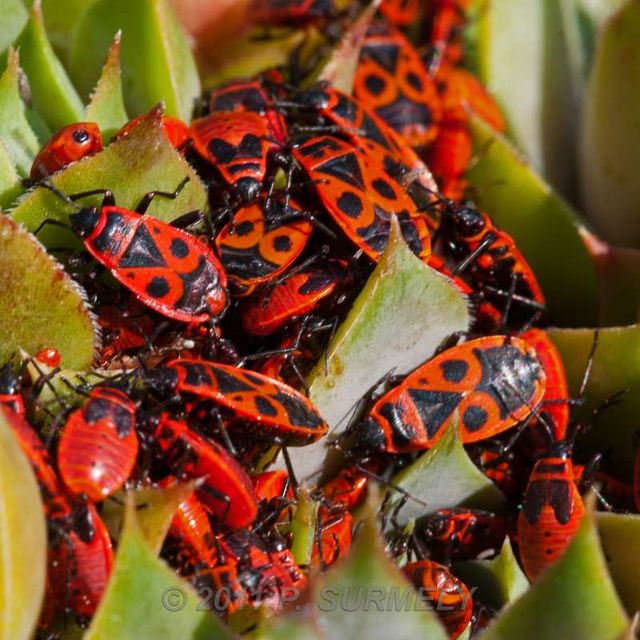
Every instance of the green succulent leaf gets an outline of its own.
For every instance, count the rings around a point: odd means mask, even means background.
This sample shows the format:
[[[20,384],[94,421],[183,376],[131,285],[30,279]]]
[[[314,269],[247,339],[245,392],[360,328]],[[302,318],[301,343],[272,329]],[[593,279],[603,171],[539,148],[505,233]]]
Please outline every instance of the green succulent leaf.
[[[596,271],[581,236],[581,225],[577,215],[568,204],[528,167],[524,160],[505,138],[496,133],[476,117],[471,118],[471,128],[478,160],[468,173],[468,179],[474,191],[478,205],[488,213],[499,227],[511,235],[533,270],[547,300],[549,322],[565,326],[595,324],[597,313],[597,288]]]
[[[638,427],[638,417],[640,409],[640,324],[626,327],[608,328],[599,330],[598,345],[594,355],[593,366],[585,392],[586,402],[574,410],[575,420],[593,422],[591,430],[580,437],[579,442],[586,455],[607,452],[603,464],[615,471],[616,476],[631,481],[637,446],[634,435]],[[560,351],[566,369],[570,392],[575,398],[583,379],[594,338],[594,329],[553,329],[548,333]],[[606,408],[594,423],[591,415],[608,397],[626,391],[619,404]]]
[[[132,500],[135,508],[138,524],[148,545],[158,555],[160,551],[172,520],[180,504],[193,493],[196,483],[192,482],[184,483],[179,482],[167,487],[143,487],[128,493],[121,491],[116,496],[117,500],[105,501],[103,505],[102,517],[111,535],[115,540],[119,540],[125,513],[125,506],[128,499]]]
[[[304,616],[300,615],[295,616],[280,616],[272,619],[258,629],[256,635],[256,640],[290,640],[294,638],[297,640],[324,640],[325,637],[322,632],[318,627],[318,623],[310,614]]]
[[[129,120],[124,105],[121,80],[120,51],[121,35],[117,33],[108,52],[101,76],[91,97],[90,102],[85,111],[85,120],[98,123],[104,140],[108,140]]]
[[[466,300],[445,277],[426,266],[409,250],[397,226],[394,222],[387,247],[382,257],[328,348],[326,373],[323,357],[309,377],[310,397],[333,429],[333,437],[344,429],[355,402],[383,377],[391,372],[401,374],[409,372],[432,356],[442,341],[454,332],[467,330],[470,320]],[[325,441],[289,452],[299,478],[306,477],[320,470],[327,454]]]
[[[468,587],[477,587],[476,595],[480,601],[498,610],[514,601],[525,593],[529,587],[529,582],[519,566],[507,536],[499,554],[491,560],[477,560],[456,564],[453,570],[456,576],[462,579]]]
[[[133,209],[146,192],[159,190],[173,192],[186,176],[191,179],[176,199],[155,198],[147,213],[165,221],[170,221],[189,211],[207,208],[206,190],[192,168],[170,144],[162,133],[161,126],[162,109],[156,107],[148,114],[143,122],[126,138],[113,143],[101,153],[71,165],[54,176],[52,180],[56,187],[65,194],[73,194],[97,188],[111,189],[119,206]],[[45,219],[54,219],[68,224],[69,214],[74,212],[74,208],[45,188],[37,188],[28,193],[13,213],[13,218],[32,231],[36,230]],[[44,227],[38,237],[48,247],[81,246],[70,231],[49,225]],[[81,200],[83,205],[100,204],[100,195]]]
[[[535,2],[528,0],[475,0],[473,18],[479,23],[473,27],[477,40],[474,44],[475,59],[473,66],[486,86],[490,89],[505,113],[513,138],[523,150],[533,167],[564,192],[569,194],[575,190],[575,142],[577,123],[575,115],[578,108],[581,69],[576,65],[572,46],[575,40],[575,24],[565,22],[567,7],[572,8],[569,3],[550,0]]]
[[[0,79],[0,136],[21,178],[29,175],[32,162],[40,147],[38,140],[27,119],[25,105],[21,97],[20,89],[22,72],[18,52],[10,48],[8,53],[7,66]]]
[[[37,626],[45,590],[47,547],[46,525],[40,491],[29,460],[14,436],[11,423],[19,418],[9,410],[0,407],[0,548],[2,552],[0,556],[0,640],[27,640],[33,636]]]
[[[613,640],[626,630],[628,622],[607,570],[607,566],[600,547],[592,513],[587,513],[583,519],[580,529],[563,556],[541,576],[524,594],[501,613],[496,620],[483,634],[483,640],[538,640],[542,638],[570,638],[574,640]]]
[[[64,64],[68,65],[68,62],[73,35],[82,15],[96,0],[41,0],[45,24],[52,46]]]
[[[601,234],[607,241],[620,245],[640,247],[640,225],[637,214],[640,203],[640,190],[635,169],[640,158],[640,128],[636,117],[640,106],[640,91],[637,80],[640,69],[640,4],[633,0],[622,5],[621,9],[607,19],[600,30],[592,73],[588,87],[580,143],[581,198],[584,208]]]
[[[90,368],[98,341],[92,315],[87,307],[83,292],[54,259],[47,255],[41,244],[28,232],[8,216],[0,214],[0,305],[4,311],[0,314],[0,362],[4,362],[21,349],[32,355],[44,347],[55,347],[60,352],[64,365],[81,370]]]
[[[23,191],[21,181],[11,157],[6,147],[0,137],[0,209],[7,209]]]
[[[296,563],[300,565],[309,566],[311,562],[313,547],[316,536],[317,517],[319,502],[313,499],[309,491],[303,486],[298,489],[298,499],[294,513],[291,528],[293,537],[292,552]]]
[[[285,65],[293,51],[305,41],[306,35],[302,30],[287,31],[273,35],[270,39],[256,39],[257,32],[251,32],[230,46],[219,66],[205,75],[203,82],[205,86],[214,88],[234,79],[245,77],[250,77],[268,69]]]
[[[315,593],[319,626],[323,632],[322,637],[328,640],[347,638],[354,640],[370,640],[388,638],[405,639],[422,638],[426,640],[444,640],[447,636],[437,617],[417,596],[417,592],[400,573],[385,551],[376,520],[376,492],[369,499],[364,520],[350,552],[344,561],[334,566],[317,584]]]
[[[28,19],[28,13],[22,1],[23,0],[0,0],[0,16],[2,16],[0,23],[0,54],[6,51],[11,44],[22,30]]]
[[[640,559],[636,550],[640,547],[640,516],[635,514],[603,513],[596,514],[596,519],[600,535],[602,549],[607,562],[609,571],[617,591],[626,609],[627,613],[631,616],[640,610]]]
[[[217,618],[203,609],[202,604],[190,585],[183,581],[164,562],[159,559],[149,545],[139,524],[133,504],[129,501],[123,531],[112,575],[100,605],[85,636],[85,640],[128,640],[139,636],[143,629],[145,637],[161,637],[167,640],[205,640],[231,639],[232,635]]]
[[[441,508],[449,508],[463,505],[495,511],[503,509],[505,505],[505,498],[498,488],[475,466],[466,453],[459,436],[457,425],[453,424],[434,447],[423,454],[415,461],[392,478],[390,484],[395,488],[401,489],[402,493],[390,488],[391,497],[388,501],[388,508],[392,511],[405,495],[409,498],[402,507],[394,511],[394,520],[401,526],[413,519],[417,519]]]
[[[631,248],[614,247],[605,243],[588,233],[582,233],[589,249],[597,271],[599,287],[599,307],[598,322],[599,326],[619,326],[632,324],[640,320],[640,250]]]
[[[70,58],[70,71],[82,94],[88,95],[98,76],[106,53],[116,33],[122,29],[122,81],[127,111],[134,116],[147,110],[160,101],[165,101],[168,114],[190,121],[195,104],[201,90],[196,66],[185,35],[174,14],[168,0],[97,0],[84,13],[76,30]]]
[[[43,21],[40,0],[36,0],[31,8],[29,21],[15,44],[20,50],[22,65],[28,78],[34,107],[52,129],[57,130],[65,125],[82,120],[83,105],[65,70],[55,54],[48,39]]]

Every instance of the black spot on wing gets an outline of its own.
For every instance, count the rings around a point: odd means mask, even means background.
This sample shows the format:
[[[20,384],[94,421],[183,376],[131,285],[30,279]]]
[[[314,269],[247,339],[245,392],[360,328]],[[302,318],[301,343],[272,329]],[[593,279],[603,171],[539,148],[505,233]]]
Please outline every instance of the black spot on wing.
[[[256,395],[255,402],[256,408],[259,414],[263,416],[274,417],[278,415],[278,411],[276,407],[265,397],[260,395]]]
[[[215,376],[219,389],[222,394],[231,394],[237,392],[246,392],[253,391],[253,388],[238,377],[228,373],[227,371],[212,365],[211,371]]]
[[[373,44],[368,46],[363,47],[363,55],[374,60],[381,66],[391,74],[395,74],[395,70],[399,59],[400,49],[396,44]]]
[[[155,299],[160,299],[164,297],[169,293],[170,289],[169,283],[165,277],[161,276],[154,276],[149,282],[146,287],[146,291],[149,296]]]
[[[488,417],[487,411],[482,407],[475,405],[471,405],[466,408],[462,416],[462,423],[466,430],[474,433],[481,429],[486,425]]]
[[[363,206],[361,198],[352,192],[346,191],[340,195],[336,201],[337,206],[341,212],[350,218],[357,219],[360,215],[363,209]]]
[[[466,376],[469,370],[469,365],[467,361],[459,359],[450,359],[441,363],[440,366],[443,376],[447,381],[457,383],[461,382]]]
[[[170,246],[170,250],[173,256],[180,259],[184,258],[188,256],[190,251],[187,242],[181,238],[174,238],[171,242]]]

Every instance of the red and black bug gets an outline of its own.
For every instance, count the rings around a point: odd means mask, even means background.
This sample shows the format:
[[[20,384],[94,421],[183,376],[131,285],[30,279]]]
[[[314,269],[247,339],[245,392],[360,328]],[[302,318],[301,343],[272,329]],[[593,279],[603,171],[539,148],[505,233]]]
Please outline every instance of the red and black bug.
[[[194,491],[182,500],[171,522],[168,534],[169,538],[178,544],[181,559],[187,562],[193,567],[201,565],[212,567],[217,564],[217,548],[215,542],[215,536],[206,510],[202,502]],[[163,487],[169,487],[175,484],[176,478],[169,476],[158,483]]]
[[[102,205],[84,208],[70,215],[71,228],[82,240],[87,251],[144,304],[166,317],[188,323],[200,323],[220,317],[227,305],[226,276],[220,262],[207,245],[192,235],[150,216],[143,215],[155,196],[175,198],[186,183],[187,179],[173,193],[151,192],[144,196],[135,211],[116,206],[111,191],[97,190],[73,195],[74,199],[98,193],[105,193]]]
[[[267,219],[261,203],[256,203],[240,209],[233,214],[233,222],[225,226],[216,237],[215,242],[218,254],[231,284],[235,285],[239,295],[247,295],[253,291],[257,285],[270,281],[285,271],[296,259],[304,249],[313,229],[312,223],[303,219],[284,222],[279,221],[302,213],[301,207],[291,200],[287,212],[282,201],[274,199],[271,205],[278,210],[274,214],[275,220],[271,225]]]
[[[520,558],[525,572],[530,580],[534,580],[562,555],[578,530],[585,512],[585,508],[574,479],[575,475],[571,458],[571,446],[565,441],[553,444],[544,457],[538,460],[533,468],[525,491],[517,528]]]
[[[458,413],[459,419],[459,433],[463,443],[471,443],[486,439],[513,427],[530,416],[542,399],[545,388],[545,376],[533,349],[522,340],[499,335],[472,340],[447,350],[420,366],[405,378],[402,383],[377,400],[363,423],[356,427],[356,437],[361,446],[393,453],[401,453],[428,449],[438,442]]]
[[[263,604],[272,609],[280,609],[283,604],[283,597],[286,593],[290,597],[292,593],[298,593],[306,586],[307,578],[295,561],[291,552],[279,537],[268,539],[246,530],[241,530],[219,538],[220,549],[227,564],[235,564],[239,582],[251,601],[256,604]]]
[[[419,16],[420,12],[420,0],[383,0],[380,5],[379,10],[386,20],[396,26],[403,27],[409,26],[415,23]]]
[[[190,138],[190,133],[188,125],[183,121],[178,118],[171,116],[163,115],[161,119],[162,132],[172,146],[177,149],[182,149]],[[146,115],[140,115],[127,123],[115,134],[114,140],[125,138],[145,119]]]
[[[470,591],[465,584],[451,573],[447,567],[430,560],[420,560],[406,565],[401,569],[403,573],[417,589],[421,589],[421,596],[432,603],[433,609],[447,630],[452,640],[459,637],[470,623],[473,612],[473,603]]]
[[[90,122],[82,122],[69,125],[63,128],[51,137],[43,146],[36,156],[31,167],[30,178],[35,181],[46,178],[69,165],[84,158],[102,151],[103,145],[100,129],[96,123]]]
[[[509,315],[514,316],[516,321],[524,316],[527,320],[534,313],[544,312],[545,298],[532,270],[510,236],[496,227],[487,215],[471,206],[457,206],[449,202],[443,212],[439,234],[451,256],[460,261],[453,273],[467,275],[474,290],[481,293],[490,302],[503,311],[503,318]]]
[[[152,421],[151,441],[163,458],[164,463],[172,469],[172,473],[181,479],[192,479],[203,478],[203,484],[197,489],[197,495],[207,508],[212,513],[224,524],[231,528],[243,528],[251,525],[257,514],[257,499],[250,478],[238,462],[221,446],[213,440],[207,439],[190,429],[186,422],[172,418],[167,414],[162,414],[156,421]]]
[[[163,393],[188,394],[200,400],[211,400],[221,407],[231,411],[234,419],[230,421],[229,427],[256,437],[275,441],[286,446],[306,445],[317,440],[326,434],[328,426],[310,400],[292,388],[278,381],[258,373],[237,367],[202,360],[178,359],[170,362],[165,366],[143,372],[142,377],[151,388]]]
[[[81,618],[90,617],[94,612],[108,580],[113,560],[112,546],[106,527],[91,502],[72,506],[54,469],[48,451],[39,437],[23,417],[11,411],[5,411],[5,416],[11,429],[32,467],[42,494],[45,511],[49,526],[48,591],[54,595],[54,606],[70,612]]]
[[[367,154],[365,150],[335,137],[324,136],[310,139],[293,150],[294,157],[311,179],[315,181],[318,194],[329,213],[348,238],[352,241],[368,256],[375,261],[379,259],[387,244],[392,214],[396,215],[404,237],[413,252],[424,261],[431,253],[430,237],[425,218],[417,214],[416,205],[409,195],[385,172],[384,165],[372,154]]]
[[[119,490],[129,478],[136,462],[139,445],[135,425],[135,404],[122,390],[107,386],[99,386],[92,390],[83,407],[73,412],[65,424],[59,443],[57,455],[58,468],[63,481],[70,493],[77,496],[86,496],[90,501],[99,502]]]
[[[351,510],[358,506],[364,499],[368,483],[371,476],[358,466],[351,466],[341,470],[337,476],[328,482],[322,487],[321,492],[322,497],[332,505],[336,505],[348,510]]]
[[[265,72],[252,79],[246,80],[235,80],[215,89],[211,94],[209,100],[209,108],[211,112],[231,112],[235,111],[256,113],[266,120],[270,134],[279,144],[284,145],[287,139],[287,127],[285,119],[276,104],[282,95],[282,75],[277,71],[272,69]]]
[[[493,513],[480,510],[461,508],[442,509],[430,514],[422,520],[419,531],[422,538],[427,545],[431,552],[436,552],[447,558],[455,555],[456,559],[460,558],[464,559],[475,558],[481,553],[490,549],[498,550],[502,545],[507,533],[507,522],[505,518]]]
[[[280,147],[272,136],[268,122],[264,117],[249,111],[216,111],[202,118],[195,119],[190,126],[190,135],[194,149],[201,157],[218,170],[225,183],[235,189],[243,202],[249,204],[258,197],[267,172],[267,162],[270,152]]]
[[[263,336],[270,335],[294,320],[314,311],[322,301],[334,294],[339,286],[345,286],[350,280],[350,274],[342,262],[331,262],[322,267],[311,267],[288,277],[273,288],[251,298],[241,308],[242,326],[248,335]]]
[[[353,518],[350,512],[340,509],[333,509],[321,506],[318,511],[317,534],[313,546],[311,562],[313,566],[328,567],[347,554],[351,546],[353,530]]]
[[[89,619],[95,612],[108,582],[113,563],[113,552],[111,540],[106,526],[92,503],[85,503],[73,513],[71,529],[68,524],[50,523],[51,532],[49,562],[49,577],[52,593],[59,608],[82,619]]]
[[[21,392],[21,381],[19,376],[15,373],[13,364],[10,361],[0,368],[0,408],[5,407],[18,414],[23,417],[25,413],[24,401]]]
[[[374,23],[370,27],[363,46],[354,82],[354,96],[372,109],[413,147],[422,147],[434,140],[441,117],[440,102],[434,80],[429,76],[417,51],[401,31],[383,23]]]
[[[546,380],[545,394],[539,412],[545,426],[551,430],[550,436],[555,441],[563,440],[566,436],[570,418],[569,411],[569,396],[568,385],[564,365],[558,350],[545,331],[541,329],[530,329],[521,335],[521,338],[533,347],[545,372]]]
[[[293,97],[303,109],[311,109],[321,118],[320,123],[313,123],[317,128],[322,129],[324,125],[327,129],[338,128],[337,133],[345,137],[356,147],[366,147],[369,153],[379,157],[387,175],[401,185],[402,189],[406,189],[420,207],[432,200],[429,194],[437,188],[429,169],[413,150],[411,146],[384,121],[365,105],[352,97],[323,82],[321,82]]]
[[[252,478],[254,488],[260,501],[289,500],[294,499],[293,487],[288,472],[282,469],[262,472],[256,475]]]
[[[451,64],[458,64],[462,58],[464,50],[463,29],[467,20],[467,11],[469,7],[469,0],[431,0],[428,4],[428,11],[427,15],[430,64],[431,68],[445,62]]]

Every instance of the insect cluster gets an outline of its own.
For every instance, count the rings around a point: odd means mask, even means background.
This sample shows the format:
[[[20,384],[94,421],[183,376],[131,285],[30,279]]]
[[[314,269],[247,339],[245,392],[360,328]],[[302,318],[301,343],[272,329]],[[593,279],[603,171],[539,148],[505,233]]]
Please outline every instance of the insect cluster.
[[[145,213],[155,197],[175,199],[187,182],[168,193],[150,190],[134,211],[118,206],[110,192],[100,188],[85,194],[63,194],[49,177],[71,163],[100,152],[105,144],[96,123],[77,123],[60,130],[37,155],[30,175],[37,189],[50,189],[74,207],[69,230],[80,238],[93,266],[74,272],[92,300],[103,337],[97,364],[105,380],[79,386],[80,405],[67,407],[61,389],[52,385],[61,364],[54,349],[37,354],[31,364],[42,373],[30,379],[10,363],[0,373],[0,400],[41,486],[49,528],[48,595],[40,626],[44,629],[63,611],[85,622],[93,616],[112,570],[114,542],[103,520],[104,505],[122,496],[122,490],[195,481],[174,517],[162,554],[185,579],[225,594],[218,611],[224,617],[246,606],[281,607],[283,589],[304,589],[310,569],[326,569],[349,551],[356,520],[353,515],[374,480],[393,494],[392,474],[435,445],[453,423],[476,465],[512,500],[512,512],[494,513],[465,508],[440,509],[421,518],[410,533],[395,527],[393,512],[386,512],[389,552],[396,556],[408,580],[448,606],[436,610],[453,639],[472,623],[475,633],[495,613],[455,575],[455,562],[495,554],[509,535],[529,579],[535,579],[567,548],[584,512],[583,490],[598,479],[609,508],[635,509],[633,488],[572,460],[574,440],[584,426],[571,423],[569,393],[562,359],[543,327],[545,300],[534,274],[512,239],[470,201],[464,174],[471,161],[470,110],[499,131],[506,127],[499,109],[475,77],[461,67],[466,3],[462,0],[384,1],[365,36],[351,96],[323,82],[299,88],[295,63],[217,88],[206,94],[201,112],[190,124],[165,116],[162,121],[164,136],[189,161],[209,188],[210,212],[182,212],[170,225]],[[300,493],[291,469],[268,469],[274,449],[301,447],[322,439],[330,428],[307,395],[305,380],[387,246],[394,216],[410,251],[464,293],[473,311],[473,325],[463,342],[450,344],[403,379],[389,378],[378,388],[338,444],[346,451],[348,465],[311,495],[319,504],[314,547],[308,564],[297,564],[291,549],[291,520]],[[261,1],[256,3],[256,17],[267,25],[340,24],[341,16],[331,0]],[[45,410],[35,400],[41,390],[51,388],[56,398]],[[139,116],[116,133],[116,143],[141,125]],[[84,196],[103,193],[101,206],[82,206]],[[418,47],[402,29],[419,25]]]

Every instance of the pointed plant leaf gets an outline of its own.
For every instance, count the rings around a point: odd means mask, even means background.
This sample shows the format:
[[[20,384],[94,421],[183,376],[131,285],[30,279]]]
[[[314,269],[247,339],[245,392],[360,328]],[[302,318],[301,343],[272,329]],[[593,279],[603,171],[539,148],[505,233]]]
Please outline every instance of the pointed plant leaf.
[[[603,470],[612,469],[617,477],[626,481],[631,481],[636,450],[635,433],[638,428],[638,416],[640,412],[640,324],[624,327],[605,328],[599,331],[598,343],[585,395],[586,403],[571,410],[574,420],[592,422],[591,415],[609,396],[627,390],[619,403],[604,410],[586,434],[581,435],[578,443],[585,458],[596,453],[606,453],[603,460]],[[594,329],[552,329],[549,334],[561,353],[567,374],[570,394],[575,398],[583,379],[588,357],[593,345]]]
[[[117,499],[103,502],[102,517],[111,535],[115,540],[119,540],[125,513],[125,507],[128,495],[134,504],[138,523],[147,543],[155,553],[159,554],[172,520],[181,502],[190,496],[197,484],[193,482],[178,482],[168,487],[143,487],[129,492],[121,491],[116,494]]]
[[[311,398],[333,429],[332,437],[344,429],[355,402],[384,376],[390,373],[401,374],[409,372],[432,356],[442,341],[456,331],[466,331],[470,318],[465,298],[445,277],[426,266],[408,249],[395,221],[386,250],[328,348],[327,370],[325,374],[325,359],[321,358],[308,380]],[[326,455],[325,441],[321,440],[315,444],[290,451],[293,464],[299,478],[310,476],[320,470]]]
[[[161,101],[165,102],[168,114],[190,122],[196,99],[200,96],[200,84],[195,63],[185,35],[175,16],[168,0],[97,0],[84,13],[76,30],[70,60],[70,68],[73,78],[83,94],[87,96],[97,79],[106,53],[116,33],[122,29],[121,59],[122,63],[122,79],[126,109],[130,115],[136,116]]]
[[[85,110],[85,121],[95,122],[99,125],[104,141],[108,140],[129,120],[124,106],[121,79],[120,50],[121,36],[119,32],[114,38],[110,48],[99,80],[91,96],[90,102]]]
[[[52,46],[63,63],[67,65],[74,32],[84,11],[96,0],[41,0],[45,24]]]
[[[336,88],[350,95],[353,88],[353,83],[359,59],[360,53],[369,24],[382,0],[373,0],[368,5],[345,31],[340,41],[320,71],[316,80],[328,82]]]
[[[70,123],[81,121],[83,113],[83,105],[65,70],[55,54],[48,39],[43,21],[40,0],[35,0],[31,8],[29,21],[15,44],[20,50],[21,62],[29,81],[33,105],[49,126],[55,131]]]
[[[287,64],[291,54],[298,45],[302,44],[306,36],[305,32],[301,30],[296,30],[279,33],[268,39],[258,39],[253,31],[228,46],[224,56],[220,58],[216,67],[206,73],[203,79],[204,86],[214,88],[234,79],[253,76],[270,68],[277,67]]]
[[[588,512],[583,519],[580,529],[565,553],[517,600],[504,610],[483,634],[483,640],[539,640],[543,638],[570,638],[574,640],[613,640],[626,629],[628,622],[609,575],[599,542],[592,514]]]
[[[86,640],[128,640],[139,636],[143,629],[145,638],[160,637],[166,640],[205,640],[231,639],[232,635],[217,618],[203,608],[200,600],[189,584],[183,581],[162,560],[158,559],[146,540],[139,524],[133,504],[129,501],[125,518],[125,524],[112,574],[101,603],[84,638]]]
[[[453,569],[454,574],[461,579],[469,588],[477,586],[477,590],[474,594],[478,600],[498,610],[514,601],[526,592],[529,587],[529,582],[519,566],[507,536],[499,554],[491,560],[475,560],[456,564]]]
[[[28,19],[28,13],[22,1],[23,0],[0,0],[0,16],[2,16],[2,20],[0,20],[0,54],[4,53],[22,30]]]
[[[640,546],[640,516],[636,514],[606,513],[596,513],[596,520],[600,536],[603,552],[607,562],[609,571],[619,596],[623,603],[627,612],[631,616],[640,610],[640,558],[636,551]]]
[[[597,285],[595,269],[580,234],[580,221],[570,206],[527,166],[524,160],[507,141],[476,117],[471,117],[471,128],[478,160],[467,174],[477,205],[488,213],[499,227],[511,235],[533,270],[546,297],[549,322],[563,326],[581,326],[595,322],[597,311]]]
[[[39,488],[28,459],[13,434],[11,422],[20,418],[0,405],[0,550],[0,640],[27,640],[32,637],[36,629],[45,592],[47,549],[46,523]]]
[[[206,190],[193,170],[180,154],[171,146],[162,133],[160,124],[162,111],[157,108],[151,111],[143,122],[126,138],[113,143],[101,153],[67,167],[52,178],[53,183],[65,194],[73,194],[96,188],[111,189],[118,205],[132,210],[148,191],[174,191],[185,177],[190,177],[189,181],[176,199],[155,198],[147,213],[165,221],[170,221],[189,211],[206,208],[208,204]],[[28,193],[13,212],[13,218],[22,223],[30,230],[36,230],[44,220],[52,218],[68,224],[68,217],[75,209],[45,188],[38,188]],[[69,230],[47,225],[37,236],[47,247],[81,246]],[[83,205],[99,204],[103,198],[99,195],[81,200]]]
[[[640,70],[640,2],[630,0],[608,19],[600,30],[592,73],[588,87],[580,140],[581,202],[602,237],[613,244],[640,247],[640,225],[637,214],[640,203],[640,190],[635,169],[640,159],[640,128],[637,117],[640,106],[640,90],[637,80]]]
[[[348,638],[352,640],[413,640],[418,637],[427,640],[444,640],[447,635],[436,616],[429,608],[387,555],[378,528],[375,511],[377,503],[374,491],[367,504],[364,520],[348,556],[341,562],[337,564],[316,584],[317,614],[324,638],[328,640]]]
[[[47,255],[42,245],[28,232],[8,216],[0,214],[0,320],[0,362],[4,362],[21,348],[32,355],[44,347],[55,347],[62,355],[62,363],[66,366],[81,370],[90,368],[98,341],[93,319],[86,304],[83,292],[54,259]]]
[[[402,493],[390,488],[391,497],[388,503],[388,508],[393,511],[395,506],[406,495],[410,496],[404,505],[394,512],[394,520],[401,526],[413,519],[417,519],[439,509],[455,507],[461,505],[495,511],[505,507],[505,498],[498,488],[475,466],[466,453],[459,437],[457,425],[453,423],[437,444],[392,478],[390,484],[407,492]]]
[[[7,66],[0,78],[0,137],[21,177],[29,175],[32,162],[40,147],[38,140],[26,117],[26,109],[20,93],[21,72],[19,54],[11,48],[8,53]]]
[[[6,147],[0,137],[0,208],[7,209],[22,192],[22,185],[13,161]]]

